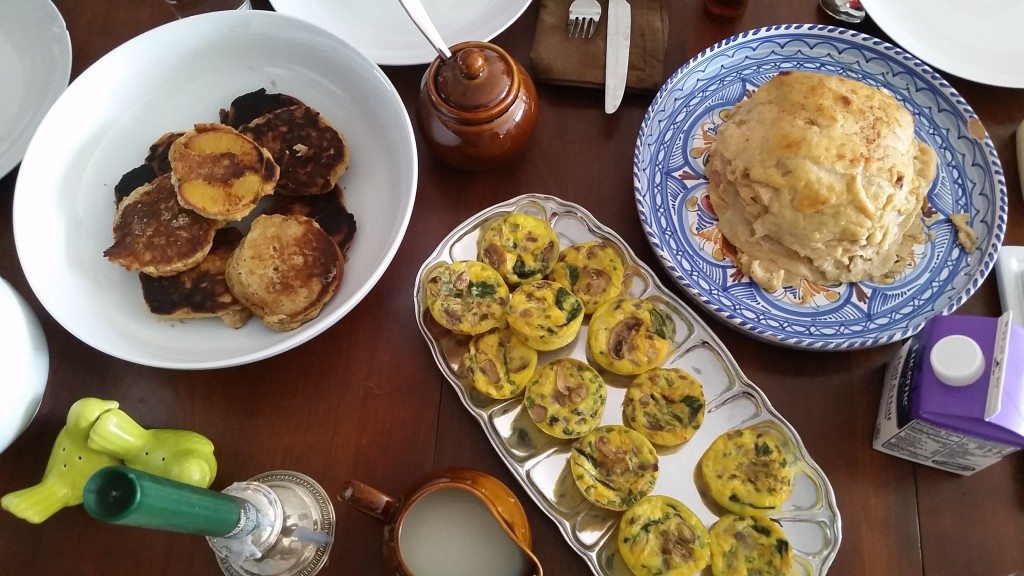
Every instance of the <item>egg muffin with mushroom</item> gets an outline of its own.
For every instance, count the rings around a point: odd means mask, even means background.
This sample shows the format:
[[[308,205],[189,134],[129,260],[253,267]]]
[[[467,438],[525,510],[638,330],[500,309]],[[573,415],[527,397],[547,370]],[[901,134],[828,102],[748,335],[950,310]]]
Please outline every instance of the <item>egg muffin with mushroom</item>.
[[[592,241],[568,247],[562,250],[550,274],[550,279],[568,288],[583,302],[585,313],[591,314],[602,305],[620,294],[624,275],[623,263],[617,252],[607,244],[596,241]]]
[[[708,566],[710,556],[708,532],[698,517],[681,502],[666,496],[647,496],[624,513],[619,524],[618,549],[628,568],[637,576],[692,576]]]
[[[488,265],[474,261],[458,261],[440,266],[429,272],[424,282],[427,306],[432,316],[439,324],[456,333],[474,335],[505,325],[505,309],[509,294],[507,287],[499,274]]]
[[[711,568],[714,576],[747,576],[751,575],[772,576],[786,576],[792,573],[792,550],[788,540],[780,525],[772,519],[756,516],[751,517],[725,514],[710,529]]]
[[[518,395],[524,389],[534,372],[537,362],[537,351],[523,343],[508,327],[477,335],[470,341],[468,353],[465,358],[473,387],[486,396],[497,399],[506,399]]]
[[[583,304],[571,291],[556,283],[543,280],[539,280],[521,286],[513,292],[506,308],[506,316],[509,325],[526,344],[538,350],[548,351],[560,348],[571,342],[579,332],[584,317]]]
[[[478,259],[496,269],[502,276],[508,285],[516,285],[541,279],[551,271],[560,249],[558,238],[548,222],[526,214],[509,214],[490,223],[481,233],[478,239]]]
[[[675,335],[675,326],[671,316],[648,301],[641,299],[615,299],[601,306],[594,314],[589,325],[588,340],[589,350],[598,364],[608,370],[621,375],[635,375],[659,366],[664,360],[672,346]]]
[[[691,439],[703,422],[705,411],[705,401],[702,385],[689,373],[679,368],[658,368],[643,373],[636,377],[626,391],[623,405],[625,418],[629,425],[655,444],[663,446],[681,445]]]
[[[598,506],[613,510],[625,510],[647,495],[653,490],[658,477],[658,455],[651,443],[636,431],[620,425],[601,426],[575,442],[570,457],[570,469],[576,484],[587,499]]]
[[[730,512],[742,515],[766,515],[778,509],[790,496],[792,489],[793,469],[782,444],[776,434],[748,429],[739,429],[730,431],[718,437],[707,450],[701,460],[701,471],[707,490],[715,501]]]
[[[577,438],[591,432],[601,422],[607,395],[605,384],[598,372],[584,362],[570,358],[561,358],[539,367],[525,390],[524,407],[530,417],[543,432],[558,438]]]

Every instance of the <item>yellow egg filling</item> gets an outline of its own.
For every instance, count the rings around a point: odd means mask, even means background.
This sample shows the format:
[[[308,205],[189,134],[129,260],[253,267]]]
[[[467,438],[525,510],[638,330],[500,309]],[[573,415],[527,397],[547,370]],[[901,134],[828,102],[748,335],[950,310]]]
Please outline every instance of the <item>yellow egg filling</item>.
[[[624,513],[619,523],[618,548],[626,565],[637,576],[693,576],[707,566],[710,560],[709,535],[701,520],[681,502],[666,496],[647,496]]]
[[[624,415],[629,425],[655,444],[665,446],[675,446],[689,441],[703,422],[705,411],[705,400],[701,384],[690,374],[684,370],[675,368],[667,369],[658,368],[643,373],[636,377],[626,391],[624,403]]]
[[[579,331],[584,318],[583,305],[570,291],[557,283],[541,280],[520,286],[512,295],[506,310],[509,325],[526,344],[538,350],[549,351],[565,346],[575,338]]]
[[[598,506],[613,510],[625,510],[647,495],[653,490],[658,477],[658,455],[651,443],[634,430],[618,425],[601,426],[575,442],[570,457],[571,472],[578,487],[587,499]]]
[[[589,349],[594,359],[599,365],[612,372],[623,375],[635,375],[661,365],[672,347],[675,334],[675,326],[672,317],[665,311],[642,299],[617,299],[604,304],[594,314],[589,325],[588,340]]]
[[[524,344],[511,330],[507,329],[495,330],[475,336],[470,343],[466,360],[473,386],[476,390],[489,397],[499,399],[506,399],[517,395],[523,391],[534,372],[537,362],[537,351]]]

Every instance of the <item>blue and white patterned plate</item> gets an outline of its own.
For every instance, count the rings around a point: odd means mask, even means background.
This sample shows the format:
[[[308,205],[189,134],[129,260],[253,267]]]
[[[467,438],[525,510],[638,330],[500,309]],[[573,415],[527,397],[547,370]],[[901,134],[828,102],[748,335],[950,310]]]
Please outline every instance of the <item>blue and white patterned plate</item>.
[[[978,288],[992,267],[1003,238],[1007,216],[1007,198],[1003,172],[994,147],[973,110],[947,82],[912,55],[881,40],[847,29],[816,25],[787,25],[757,29],[732,37],[706,49],[673,74],[658,93],[644,119],[634,154],[634,188],[640,219],[652,247],[676,282],[700,303],[732,325],[767,341],[793,347],[833,350],[878,346],[915,334],[932,315],[954,311]],[[932,240],[917,248],[915,263],[888,285],[864,282],[825,286],[808,283],[770,294],[741,274],[723,252],[723,240],[708,198],[704,167],[709,147],[729,110],[777,73],[787,70],[808,70],[848,77],[887,90],[914,115],[916,135],[937,151],[940,171],[928,195],[931,208],[925,215]],[[965,211],[979,240],[978,249],[969,255],[958,245],[949,214]]]

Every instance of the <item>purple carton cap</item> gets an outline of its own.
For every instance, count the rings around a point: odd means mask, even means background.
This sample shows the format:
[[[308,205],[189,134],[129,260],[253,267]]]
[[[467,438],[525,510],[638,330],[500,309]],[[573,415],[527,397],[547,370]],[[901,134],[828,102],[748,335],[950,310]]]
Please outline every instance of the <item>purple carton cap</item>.
[[[930,321],[917,337],[920,349],[916,390],[910,396],[909,417],[923,420],[938,426],[971,436],[1018,447],[1024,447],[1024,329],[1012,323],[1008,313],[999,319],[958,315],[937,317]]]

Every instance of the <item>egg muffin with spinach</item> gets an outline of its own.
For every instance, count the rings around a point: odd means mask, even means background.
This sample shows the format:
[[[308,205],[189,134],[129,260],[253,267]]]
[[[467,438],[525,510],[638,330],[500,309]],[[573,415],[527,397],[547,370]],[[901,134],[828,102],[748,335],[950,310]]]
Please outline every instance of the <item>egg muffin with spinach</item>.
[[[570,358],[561,358],[544,365],[537,369],[527,387],[524,399],[524,407],[530,417],[543,432],[558,438],[577,438],[591,432],[601,421],[607,396],[605,383],[597,371],[584,362]]]
[[[541,279],[549,272],[554,264],[560,249],[558,238],[548,222],[526,214],[509,214],[490,223],[479,235],[477,244],[478,254],[477,258],[497,270],[508,284],[512,286]]]
[[[583,302],[585,313],[591,314],[602,305],[620,294],[622,287],[624,272],[623,264],[619,254],[610,246],[597,240],[568,247],[562,250],[549,276],[551,280],[555,281],[569,289]]]
[[[701,460],[701,472],[710,496],[725,509],[738,515],[766,515],[777,510],[789,497],[792,491],[793,468],[780,440],[775,434],[749,429],[740,429],[730,431],[718,437],[707,450]]]
[[[513,293],[506,308],[506,315],[509,325],[519,338],[528,345],[538,350],[548,351],[563,347],[572,341],[578,333],[584,318],[583,305],[578,298],[567,289],[554,282],[540,280],[519,286]]]
[[[714,576],[786,576],[792,573],[792,550],[785,534],[780,525],[769,518],[757,516],[740,516],[726,513],[710,529],[711,568]]]
[[[710,561],[709,533],[700,520],[685,504],[666,496],[647,496],[624,513],[619,524],[618,549],[626,565],[637,576],[692,576],[705,568]]]
[[[427,306],[432,316],[439,324],[456,333],[474,335],[505,325],[505,307],[509,298],[509,291],[501,276],[491,267],[477,261],[459,261],[439,266],[430,271],[424,281],[424,287]]]
[[[676,446],[689,441],[703,422],[705,411],[705,401],[702,385],[687,371],[676,368],[665,369],[657,368],[643,373],[636,377],[626,391],[623,407],[626,420],[631,427],[641,433],[654,444],[664,446]]]
[[[600,307],[594,314],[589,324],[588,341],[589,350],[597,363],[609,371],[622,375],[636,375],[661,365],[671,348],[675,334],[675,324],[670,315],[647,300],[629,298],[613,300]]]
[[[468,353],[465,358],[473,387],[486,396],[497,399],[508,399],[522,392],[532,376],[537,364],[537,352],[524,343],[508,328],[478,334],[470,341]]]
[[[625,510],[647,495],[654,489],[658,476],[658,455],[651,443],[636,431],[620,425],[610,425],[597,428],[574,443],[570,458],[571,473],[578,487],[588,500],[598,506],[613,510]]]

